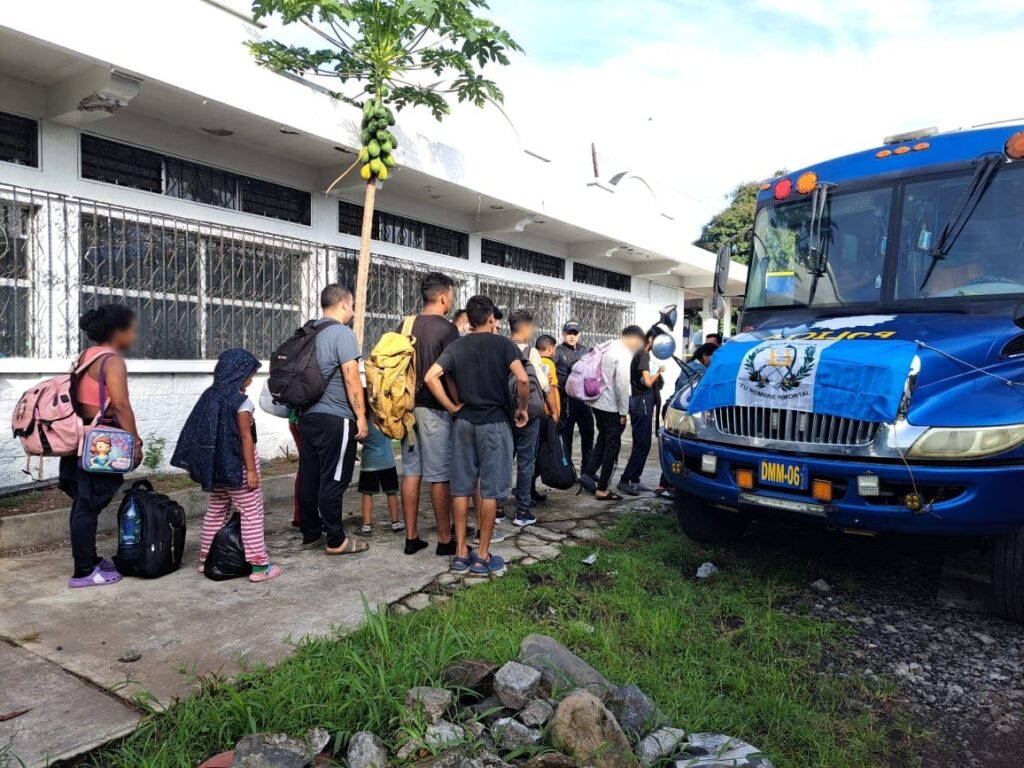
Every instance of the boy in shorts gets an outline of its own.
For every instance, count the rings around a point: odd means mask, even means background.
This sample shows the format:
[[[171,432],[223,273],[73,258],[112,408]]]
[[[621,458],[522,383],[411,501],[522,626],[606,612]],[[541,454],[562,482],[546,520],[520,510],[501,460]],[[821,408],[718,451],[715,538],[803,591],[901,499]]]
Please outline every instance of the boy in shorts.
[[[358,490],[362,497],[362,521],[361,534],[372,535],[373,497],[380,492],[385,494],[393,532],[397,533],[405,530],[405,523],[400,520],[398,498],[399,482],[393,450],[392,440],[379,431],[370,419],[368,422],[368,434],[363,444],[358,485]]]

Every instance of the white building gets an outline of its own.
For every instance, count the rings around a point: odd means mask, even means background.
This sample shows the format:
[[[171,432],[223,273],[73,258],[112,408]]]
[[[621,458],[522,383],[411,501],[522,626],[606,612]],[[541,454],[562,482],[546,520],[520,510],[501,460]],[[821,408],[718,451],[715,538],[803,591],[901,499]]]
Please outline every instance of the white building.
[[[208,384],[213,359],[226,346],[245,346],[264,358],[298,323],[315,314],[319,288],[334,280],[350,281],[358,239],[360,183],[322,194],[358,147],[358,112],[314,87],[257,67],[242,43],[262,33],[238,8],[209,0],[181,0],[173,4],[102,0],[85,3],[39,0],[6,5],[0,21],[0,375],[0,404],[7,413],[30,383],[66,369],[82,343],[76,318],[87,307],[115,299],[130,303],[140,315],[141,347],[129,364],[133,401],[144,438],[166,437],[165,462],[195,396]],[[501,306],[534,308],[541,331],[555,334],[570,316],[584,323],[587,342],[611,336],[628,322],[651,323],[661,306],[707,296],[715,257],[690,245],[641,180],[581,178],[565,174],[548,148],[522,146],[513,128],[496,112],[466,131],[457,116],[441,127],[427,115],[408,111],[399,114],[399,169],[379,193],[366,342],[418,306],[418,276],[434,268],[456,277],[461,298],[488,292]],[[0,486],[26,482],[21,446],[11,439],[0,442]],[[260,414],[261,450],[268,459],[290,441],[285,424]],[[739,266],[731,273],[738,292],[746,274]]]

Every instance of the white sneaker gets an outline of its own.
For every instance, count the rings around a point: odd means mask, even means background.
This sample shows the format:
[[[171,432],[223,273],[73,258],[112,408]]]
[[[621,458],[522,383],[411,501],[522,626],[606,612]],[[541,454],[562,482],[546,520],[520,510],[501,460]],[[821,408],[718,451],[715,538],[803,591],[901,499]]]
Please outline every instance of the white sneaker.
[[[399,532],[404,531],[406,527],[404,521],[398,520],[400,521],[395,521],[391,523],[391,528],[393,532]]]
[[[360,529],[361,533],[365,535],[369,535],[373,533],[373,529],[372,524],[363,524]]]
[[[491,544],[496,544],[504,541],[508,537],[495,528],[492,534],[490,541]],[[480,538],[478,533],[472,540],[472,544],[476,546],[480,546]]]

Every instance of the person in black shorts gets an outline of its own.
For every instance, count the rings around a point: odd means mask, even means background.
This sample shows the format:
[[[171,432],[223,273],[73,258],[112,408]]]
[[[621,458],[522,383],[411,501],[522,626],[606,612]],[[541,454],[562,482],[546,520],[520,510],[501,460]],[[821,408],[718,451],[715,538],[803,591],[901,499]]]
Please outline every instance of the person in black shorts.
[[[380,432],[370,419],[368,425],[368,433],[363,445],[360,463],[358,490],[362,497],[362,534],[371,535],[373,531],[372,519],[373,509],[373,497],[381,492],[385,494],[393,532],[397,533],[405,530],[405,523],[399,519],[399,482],[392,440]]]

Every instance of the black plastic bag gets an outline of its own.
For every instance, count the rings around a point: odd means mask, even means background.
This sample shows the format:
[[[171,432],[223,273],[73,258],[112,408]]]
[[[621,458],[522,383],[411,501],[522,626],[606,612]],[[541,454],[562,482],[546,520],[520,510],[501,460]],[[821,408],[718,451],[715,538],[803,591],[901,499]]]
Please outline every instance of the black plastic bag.
[[[249,576],[252,572],[252,566],[247,562],[242,537],[240,515],[235,512],[227,524],[216,533],[204,564],[204,575],[211,580],[220,581]]]

